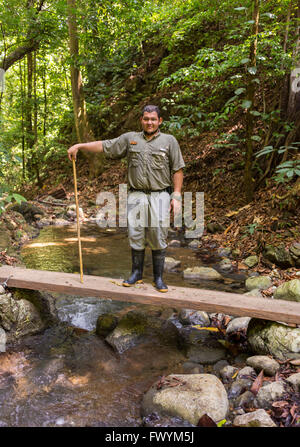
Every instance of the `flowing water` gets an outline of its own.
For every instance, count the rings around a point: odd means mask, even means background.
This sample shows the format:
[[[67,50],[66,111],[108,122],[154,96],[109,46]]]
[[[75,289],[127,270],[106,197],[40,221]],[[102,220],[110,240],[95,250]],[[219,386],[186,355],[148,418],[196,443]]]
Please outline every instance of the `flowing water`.
[[[109,312],[125,311],[135,308],[148,309],[146,306],[89,297],[82,298],[68,295],[52,294],[55,298],[59,316],[63,324],[52,327],[40,334],[23,338],[18,345],[4,353],[0,353],[0,426],[136,426],[141,424],[140,413],[142,395],[153,382],[163,375],[183,372],[182,365],[186,357],[175,347],[161,345],[157,343],[143,343],[125,352],[121,356],[114,352],[110,346],[93,332],[99,315]],[[128,276],[131,267],[130,252],[126,233],[112,230],[102,230],[94,225],[83,225],[81,230],[84,274],[104,276],[121,279]],[[22,256],[27,268],[78,273],[79,268],[76,226],[50,227],[42,229],[38,237],[22,248]],[[231,275],[223,282],[204,281],[195,284],[184,280],[182,274],[184,268],[199,265],[199,261],[191,248],[168,248],[167,255],[181,261],[180,271],[164,274],[166,282],[171,285],[198,287],[240,292],[244,291],[240,277]],[[151,252],[146,250],[144,282],[151,282],[152,278]]]

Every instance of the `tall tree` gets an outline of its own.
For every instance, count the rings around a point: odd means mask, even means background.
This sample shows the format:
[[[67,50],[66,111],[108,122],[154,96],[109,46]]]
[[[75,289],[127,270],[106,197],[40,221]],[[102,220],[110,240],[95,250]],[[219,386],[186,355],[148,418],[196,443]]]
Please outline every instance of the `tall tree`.
[[[79,45],[78,30],[76,16],[76,0],[67,0],[68,13],[69,44],[71,60],[71,80],[73,104],[75,127],[78,142],[86,142],[94,140],[93,132],[88,122],[85,99],[83,89],[83,85],[81,73],[78,67]],[[89,173],[91,178],[96,177],[103,169],[103,158],[100,154],[84,153],[89,162]]]
[[[246,199],[247,202],[252,201],[254,192],[254,185],[252,169],[253,165],[253,141],[254,119],[253,112],[255,97],[255,82],[253,82],[253,76],[256,72],[257,38],[258,40],[259,11],[259,0],[253,0],[253,20],[250,50],[250,67],[247,74],[247,87],[246,96],[248,103],[248,107],[246,113],[245,132],[246,130],[246,152],[245,157],[244,180],[244,187]]]

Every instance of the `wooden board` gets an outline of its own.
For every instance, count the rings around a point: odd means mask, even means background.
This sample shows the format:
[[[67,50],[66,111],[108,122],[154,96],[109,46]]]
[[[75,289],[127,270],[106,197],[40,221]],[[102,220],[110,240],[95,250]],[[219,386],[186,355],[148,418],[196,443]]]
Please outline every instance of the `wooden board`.
[[[161,293],[155,290],[151,284],[143,284],[128,288],[122,286],[122,280],[88,275],[83,277],[83,285],[80,281],[80,276],[76,274],[28,269],[18,267],[2,266],[0,270],[0,283],[5,281],[11,275],[7,283],[7,287],[14,287],[53,292],[58,292],[81,296],[90,296],[121,301],[155,305],[178,308],[187,308],[215,313],[223,313],[234,316],[246,316],[275,321],[300,324],[300,303],[289,301],[247,296],[239,294],[193,288],[169,286],[169,292]]]

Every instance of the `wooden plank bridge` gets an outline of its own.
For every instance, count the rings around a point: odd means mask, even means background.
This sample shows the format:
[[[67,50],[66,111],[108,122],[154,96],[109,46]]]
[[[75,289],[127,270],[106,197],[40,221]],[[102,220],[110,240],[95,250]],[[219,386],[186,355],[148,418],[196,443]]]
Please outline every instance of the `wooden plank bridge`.
[[[238,294],[204,289],[169,286],[169,290],[166,294],[158,292],[149,284],[141,284],[128,288],[122,286],[122,280],[96,276],[87,275],[83,277],[83,283],[79,282],[81,277],[77,274],[38,270],[7,266],[1,266],[0,271],[0,283],[7,281],[7,287],[23,288],[43,291],[63,293],[81,296],[90,296],[121,301],[179,308],[187,308],[215,313],[223,313],[234,316],[246,316],[275,321],[300,324],[300,303],[289,301],[254,297]]]

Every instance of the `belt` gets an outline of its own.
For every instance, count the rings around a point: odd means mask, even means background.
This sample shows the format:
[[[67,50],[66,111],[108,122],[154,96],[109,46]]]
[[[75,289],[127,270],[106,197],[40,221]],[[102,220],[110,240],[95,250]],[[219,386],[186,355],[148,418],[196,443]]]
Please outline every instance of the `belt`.
[[[153,192],[168,192],[170,194],[172,193],[171,189],[173,189],[170,187],[165,188],[160,190],[155,190],[139,189],[129,188],[129,192],[135,191],[136,192],[142,192],[146,194],[149,194]]]

